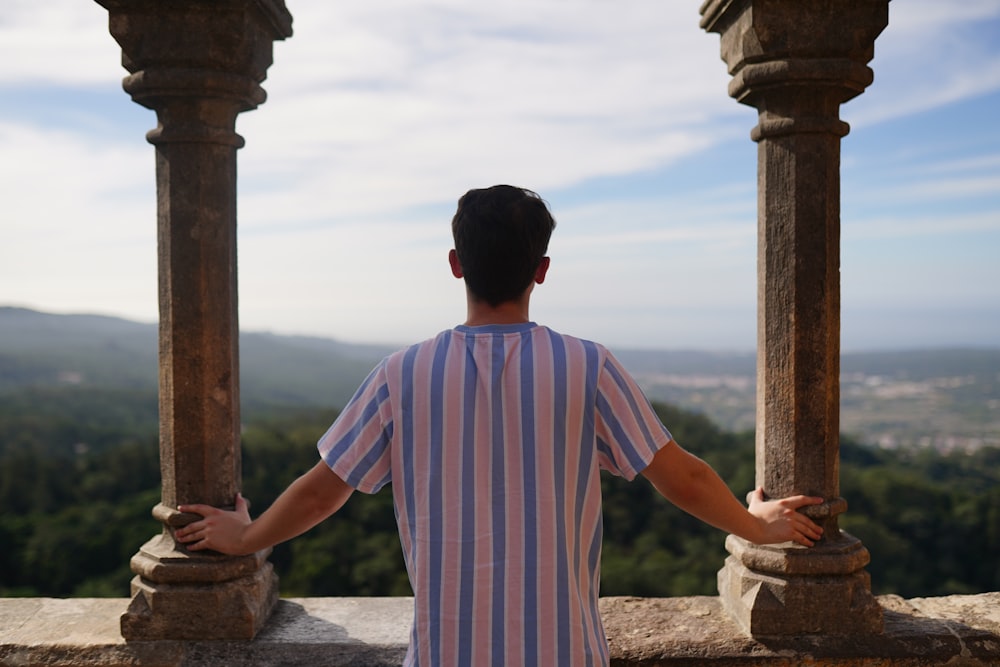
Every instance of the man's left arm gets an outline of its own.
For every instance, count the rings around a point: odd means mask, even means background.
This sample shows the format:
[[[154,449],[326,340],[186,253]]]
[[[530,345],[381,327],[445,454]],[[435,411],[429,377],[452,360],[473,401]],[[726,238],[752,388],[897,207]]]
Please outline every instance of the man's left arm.
[[[668,500],[683,510],[713,526],[758,544],[769,544],[793,541],[804,546],[811,546],[821,537],[822,529],[806,516],[797,511],[800,507],[822,503],[823,498],[800,495],[782,499],[765,501],[761,489],[755,490],[751,496],[749,509],[743,506],[712,467],[671,440],[668,444],[658,451],[649,466],[640,473]]]

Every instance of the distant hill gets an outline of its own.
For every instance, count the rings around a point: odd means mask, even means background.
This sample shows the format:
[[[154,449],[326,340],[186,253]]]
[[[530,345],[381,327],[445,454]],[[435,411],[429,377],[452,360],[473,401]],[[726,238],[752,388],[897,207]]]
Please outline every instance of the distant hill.
[[[847,353],[841,358],[842,429],[862,441],[887,447],[930,446],[940,449],[975,448],[984,444],[1000,445],[1000,348],[992,349],[949,349]],[[0,395],[43,389],[157,390],[157,326],[97,315],[56,315],[20,308],[0,307]],[[395,348],[347,343],[323,338],[245,332],[241,333],[241,399],[244,413],[282,406],[331,408],[342,406],[378,360]],[[613,350],[653,399],[704,413],[726,430],[750,430],[754,427],[756,364],[755,353],[722,353],[692,350]]]
[[[113,389],[156,389],[158,381],[158,326],[98,315],[56,315],[20,308],[0,307],[0,394],[30,387],[83,387]],[[327,339],[244,332],[240,335],[241,399],[245,407],[276,405],[342,406],[371,369],[392,348],[349,344]]]

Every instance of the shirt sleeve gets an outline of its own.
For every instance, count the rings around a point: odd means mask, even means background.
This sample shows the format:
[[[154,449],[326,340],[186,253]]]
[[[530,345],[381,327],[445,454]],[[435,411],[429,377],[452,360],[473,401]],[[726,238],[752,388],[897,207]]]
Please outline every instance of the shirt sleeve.
[[[350,486],[365,493],[374,493],[391,481],[391,445],[393,428],[384,360],[368,376],[328,430],[319,440],[317,446],[320,456],[329,467]]]
[[[599,374],[596,401],[596,421],[595,426],[599,460],[602,468],[630,480],[647,467],[659,449],[671,441],[672,436],[656,414],[647,398],[633,378],[609,351]]]

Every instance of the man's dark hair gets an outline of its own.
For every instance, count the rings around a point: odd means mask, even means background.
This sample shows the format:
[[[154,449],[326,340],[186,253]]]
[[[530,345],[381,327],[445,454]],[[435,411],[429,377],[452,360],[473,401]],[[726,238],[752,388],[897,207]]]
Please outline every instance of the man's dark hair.
[[[452,231],[457,255],[468,288],[474,297],[495,307],[502,303],[515,300],[531,285],[537,269],[545,255],[552,232],[556,224],[545,203],[537,194],[527,189],[506,185],[497,185],[489,188],[471,190],[459,199],[457,210],[452,221]]]

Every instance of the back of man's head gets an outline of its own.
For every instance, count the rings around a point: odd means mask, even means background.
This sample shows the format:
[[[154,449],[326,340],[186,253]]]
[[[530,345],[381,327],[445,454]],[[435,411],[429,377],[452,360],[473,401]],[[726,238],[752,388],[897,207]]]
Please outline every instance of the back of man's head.
[[[461,197],[452,224],[455,248],[467,286],[474,297],[493,306],[518,299],[532,283],[537,269],[545,255],[551,234],[556,224],[545,203],[537,194],[527,189],[506,185],[498,185],[488,188],[471,190]]]

